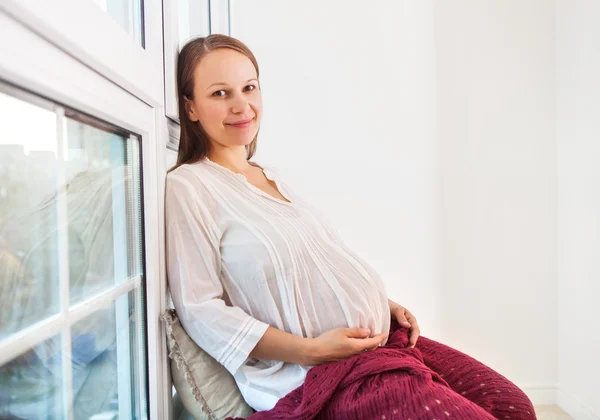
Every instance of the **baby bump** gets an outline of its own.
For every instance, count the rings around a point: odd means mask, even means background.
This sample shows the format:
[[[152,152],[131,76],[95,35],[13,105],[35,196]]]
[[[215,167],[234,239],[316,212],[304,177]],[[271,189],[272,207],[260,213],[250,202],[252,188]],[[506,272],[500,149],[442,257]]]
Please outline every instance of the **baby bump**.
[[[321,287],[304,287],[304,293],[311,294],[309,298],[301,300],[299,307],[301,317],[308,319],[316,319],[311,328],[306,328],[310,336],[317,336],[326,331],[336,328],[369,328],[373,335],[389,331],[390,323],[390,317],[386,294],[375,285],[361,285],[357,279],[348,279],[344,282],[337,279],[329,279],[322,277],[318,279]],[[314,276],[311,283],[315,282]]]

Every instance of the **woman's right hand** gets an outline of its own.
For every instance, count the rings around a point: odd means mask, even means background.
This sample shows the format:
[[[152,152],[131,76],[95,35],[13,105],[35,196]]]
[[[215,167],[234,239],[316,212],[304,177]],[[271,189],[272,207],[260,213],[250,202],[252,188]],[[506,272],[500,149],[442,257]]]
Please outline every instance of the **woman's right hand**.
[[[370,337],[370,330],[362,328],[339,328],[327,331],[315,338],[308,338],[305,355],[305,366],[312,366],[328,362],[341,360],[361,353],[365,351],[377,348],[387,337],[389,333],[383,333]]]

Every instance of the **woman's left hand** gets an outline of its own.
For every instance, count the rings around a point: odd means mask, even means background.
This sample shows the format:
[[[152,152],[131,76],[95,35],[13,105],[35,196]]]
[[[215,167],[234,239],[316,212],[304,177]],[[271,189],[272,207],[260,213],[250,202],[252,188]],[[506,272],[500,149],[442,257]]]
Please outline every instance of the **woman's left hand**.
[[[416,344],[418,338],[420,334],[420,329],[416,319],[411,312],[399,304],[392,301],[388,299],[391,314],[394,316],[396,320],[400,325],[409,329],[409,339],[408,348],[414,348]]]

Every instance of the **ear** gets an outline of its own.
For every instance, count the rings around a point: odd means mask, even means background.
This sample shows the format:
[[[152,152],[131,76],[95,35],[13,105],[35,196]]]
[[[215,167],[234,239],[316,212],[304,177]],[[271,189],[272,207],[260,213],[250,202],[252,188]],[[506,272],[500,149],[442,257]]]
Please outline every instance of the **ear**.
[[[184,94],[183,98],[185,102],[184,106],[189,118],[192,122],[196,122],[200,120],[196,117],[196,116],[193,109],[193,104]]]

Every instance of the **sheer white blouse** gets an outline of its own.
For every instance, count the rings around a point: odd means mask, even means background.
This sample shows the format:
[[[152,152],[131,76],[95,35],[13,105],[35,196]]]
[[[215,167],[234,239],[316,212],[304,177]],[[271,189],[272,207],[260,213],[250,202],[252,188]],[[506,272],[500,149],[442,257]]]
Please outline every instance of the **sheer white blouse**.
[[[321,212],[297,195],[276,168],[253,163],[262,169],[267,178],[275,182],[280,192],[288,201],[270,195],[247,181],[245,177],[206,158],[198,163],[182,165],[168,174],[166,186],[166,236],[168,281],[174,305],[183,326],[191,338],[232,374],[246,402],[257,411],[271,409],[279,399],[302,384],[309,368],[287,362],[255,359],[248,356],[270,325],[297,336],[315,337],[328,330],[341,327],[369,327],[373,334],[390,331],[390,314],[385,287],[379,275],[368,264],[349,249]]]

